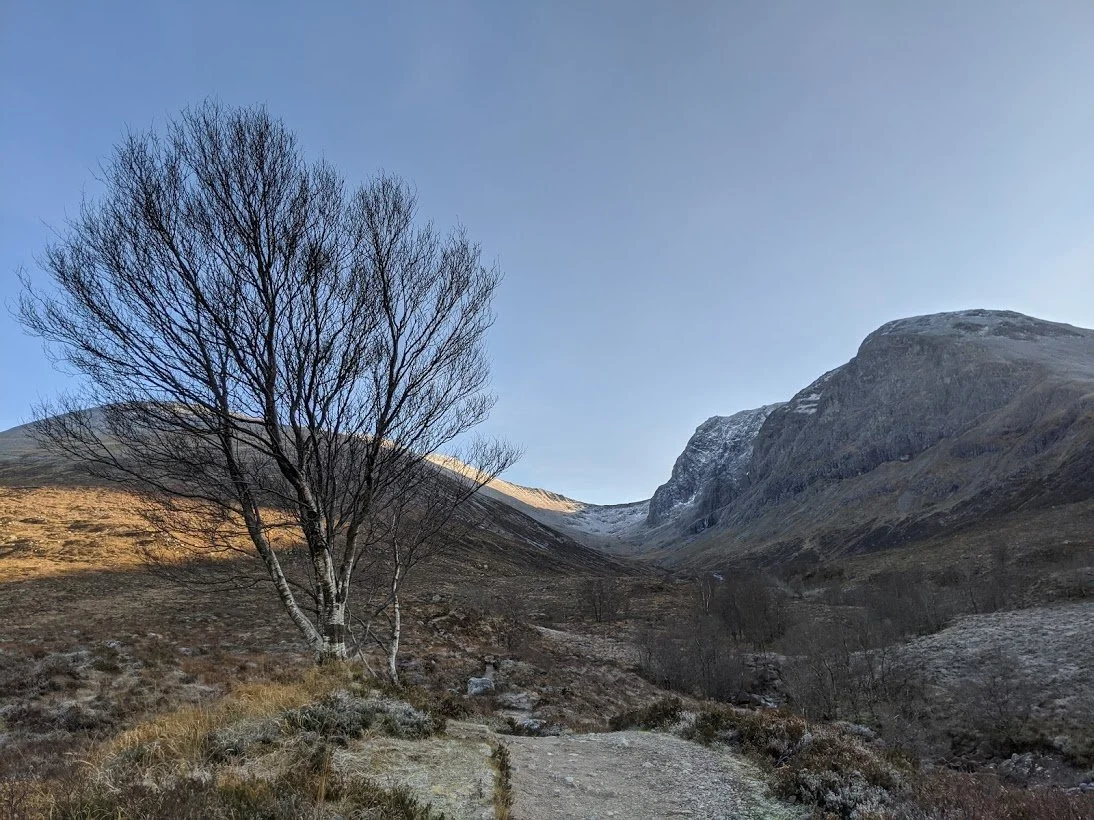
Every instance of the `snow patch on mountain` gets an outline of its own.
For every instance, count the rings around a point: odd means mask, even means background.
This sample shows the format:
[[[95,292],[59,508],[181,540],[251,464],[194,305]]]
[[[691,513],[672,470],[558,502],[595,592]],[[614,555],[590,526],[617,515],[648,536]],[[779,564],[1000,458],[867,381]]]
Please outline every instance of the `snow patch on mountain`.
[[[651,500],[647,522],[652,527],[657,527],[669,520],[677,518],[698,501],[704,489],[715,474],[727,482],[739,482],[747,476],[755,439],[766,418],[781,404],[774,404],[725,416],[713,416],[698,427],[674,465],[670,479],[658,488]]]
[[[864,344],[876,337],[898,335],[986,336],[1031,341],[1050,338],[1092,336],[1092,331],[1065,324],[1047,321],[1011,311],[998,311],[982,309],[973,309],[903,318],[886,323],[868,336]]]
[[[587,505],[581,509],[567,515],[566,520],[569,525],[587,534],[615,537],[624,537],[633,533],[644,525],[649,511],[649,500],[625,504],[615,505]]]

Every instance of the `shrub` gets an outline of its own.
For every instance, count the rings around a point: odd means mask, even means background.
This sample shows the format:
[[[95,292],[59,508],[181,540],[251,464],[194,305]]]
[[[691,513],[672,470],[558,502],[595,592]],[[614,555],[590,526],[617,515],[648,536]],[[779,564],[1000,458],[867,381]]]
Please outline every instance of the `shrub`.
[[[884,816],[893,801],[892,792],[900,787],[906,774],[895,763],[851,737],[835,732],[828,731],[812,736],[774,772],[773,786],[775,793],[784,798],[794,798],[808,805],[814,805],[841,818],[852,818]]]
[[[205,820],[295,820],[302,817],[326,818],[351,817],[357,820],[443,820],[443,816],[417,800],[406,787],[385,788],[369,780],[348,781],[335,778],[326,789],[325,773],[317,774],[311,766],[292,767],[283,777],[268,779],[227,775],[215,779],[182,779],[156,787],[140,781],[108,785],[88,780],[75,783],[54,798],[48,812],[51,820],[126,820],[140,818],[201,818]]]
[[[359,738],[369,729],[375,727],[389,736],[411,739],[428,737],[444,729],[431,715],[403,702],[379,698],[358,698],[338,690],[319,702],[286,711],[282,718],[290,729],[302,732],[314,732],[323,737]]]
[[[279,727],[277,721],[270,719],[245,719],[211,731],[203,739],[202,744],[205,758],[212,762],[224,762],[236,757],[244,755],[251,749],[260,745],[270,745],[275,742],[279,734]]]
[[[494,748],[491,758],[496,770],[495,788],[494,792],[495,818],[499,820],[510,820],[513,800],[511,777],[512,768],[509,750],[505,745],[500,743]]]
[[[31,783],[24,780],[19,780],[0,778],[0,816],[13,820],[28,820],[33,816],[31,806],[35,796]]]
[[[150,817],[206,818],[210,820],[233,820],[246,817],[267,820],[286,820],[307,815],[308,803],[302,795],[279,794],[275,786],[267,781],[253,779],[228,781],[220,784],[192,779],[184,779],[158,787],[139,781],[107,784],[90,780],[74,783],[54,796],[48,816],[53,820],[124,820]]]
[[[734,746],[770,765],[778,765],[800,748],[808,735],[805,719],[784,712],[772,710],[756,711],[730,708],[726,709],[705,711],[699,714],[692,725],[685,733],[685,737],[705,744],[719,742]]]
[[[679,720],[683,707],[679,697],[665,697],[646,707],[626,711],[609,718],[609,726],[614,731],[619,731],[631,728],[650,729],[661,729],[669,727]]]
[[[773,710],[755,711],[729,708],[701,712],[684,734],[686,738],[703,743],[725,743],[758,760],[772,771],[773,789],[778,796],[813,806],[825,816],[862,819],[885,816],[893,801],[891,791],[900,787],[911,767],[907,760],[868,745],[854,732],[825,727],[810,731],[805,719],[785,712]]]

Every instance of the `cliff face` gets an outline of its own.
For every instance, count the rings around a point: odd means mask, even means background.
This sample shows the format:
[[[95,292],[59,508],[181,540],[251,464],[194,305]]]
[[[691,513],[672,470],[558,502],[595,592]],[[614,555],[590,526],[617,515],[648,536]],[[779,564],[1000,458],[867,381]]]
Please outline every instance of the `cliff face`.
[[[914,539],[952,531],[1008,512],[1094,498],[1094,332],[1008,312],[975,310],[902,319],[886,324],[865,338],[853,360],[821,376],[787,402],[709,419],[699,426],[674,464],[671,477],[646,501],[599,507],[502,482],[488,490],[547,525],[599,549],[649,555],[668,563],[711,565],[748,553],[759,560],[777,562],[804,552],[824,556],[896,546]]]
[[[731,416],[714,416],[699,426],[675,462],[670,479],[656,490],[649,503],[648,527],[658,527],[673,520],[682,521],[686,528],[701,523],[710,512],[730,502],[747,483],[755,438],[768,416],[782,405],[769,405],[760,408],[739,412]]]
[[[1007,312],[965,311],[900,320],[883,326],[866,338],[853,360],[823,376],[770,413],[754,438],[745,484],[708,514],[708,526],[734,536],[735,549],[764,546],[781,556],[806,547],[828,554],[896,545],[909,538],[958,527],[990,514],[1094,497],[1094,332]],[[729,540],[711,531],[689,553],[729,550]]]

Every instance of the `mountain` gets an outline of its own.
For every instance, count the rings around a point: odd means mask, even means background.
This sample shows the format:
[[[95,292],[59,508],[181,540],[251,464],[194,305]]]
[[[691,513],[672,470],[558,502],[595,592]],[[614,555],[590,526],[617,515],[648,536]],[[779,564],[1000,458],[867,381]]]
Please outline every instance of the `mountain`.
[[[1094,497],[1094,331],[1004,311],[971,310],[900,319],[884,325],[866,337],[852,360],[824,374],[786,402],[708,419],[698,427],[673,466],[670,477],[646,500],[616,505],[592,505],[556,493],[497,480],[485,488],[478,503],[496,538],[522,544],[548,562],[554,554],[587,566],[595,554],[639,555],[670,565],[713,567],[740,560],[775,563],[801,559],[815,560],[888,548],[946,534],[1019,512],[1025,514]],[[0,434],[0,483],[71,483],[76,480],[72,465],[39,451],[22,427]],[[439,455],[434,462],[458,474],[466,467]]]
[[[1094,497],[1094,418],[1094,331],[1035,319],[1015,313],[975,310],[910,318],[888,323],[867,337],[852,360],[819,378],[769,415],[754,440],[747,487],[713,514],[713,525],[732,532],[736,543],[782,558],[807,549],[824,556],[892,546],[1019,509],[1031,509]],[[690,551],[696,555],[718,541],[714,533]]]
[[[686,527],[698,532],[709,526],[708,517],[733,499],[748,485],[754,442],[767,417],[782,405],[775,404],[740,412],[728,417],[714,416],[699,426],[674,464],[670,479],[656,490],[649,503],[648,526],[653,529],[670,521],[683,521]]]
[[[476,518],[483,523],[472,533],[451,546],[452,550],[465,558],[512,572],[539,572],[575,574],[633,573],[637,568],[630,561],[626,565],[566,533],[564,529],[550,527],[494,497],[479,495],[470,502]],[[109,483],[89,475],[68,456],[41,447],[31,433],[32,425],[27,424],[0,432],[0,491],[16,489],[34,492],[44,488],[50,491],[66,493],[74,509],[87,506],[86,491],[110,488]]]
[[[711,565],[741,557],[772,563],[806,555],[815,559],[891,547],[967,527],[993,517],[1094,498],[1094,331],[1004,311],[969,310],[902,319],[884,325],[864,339],[854,359],[822,376],[784,403],[712,418],[701,424],[673,466],[672,475],[648,501],[613,507],[589,505],[542,491],[497,485],[497,497],[519,504],[530,516],[587,542],[645,554],[668,564]]]

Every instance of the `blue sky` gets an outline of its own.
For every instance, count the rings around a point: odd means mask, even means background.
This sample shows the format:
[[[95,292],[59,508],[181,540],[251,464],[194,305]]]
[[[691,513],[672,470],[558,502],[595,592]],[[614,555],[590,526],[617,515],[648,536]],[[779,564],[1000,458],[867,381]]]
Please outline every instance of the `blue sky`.
[[[1094,316],[1094,3],[1045,1],[753,2],[242,3],[50,2],[0,2],[0,300],[13,298],[20,265],[35,277],[34,257],[86,190],[94,193],[93,171],[128,127],[143,129],[210,95],[232,104],[264,103],[298,133],[308,153],[324,155],[354,181],[384,167],[416,183],[424,214],[446,227],[459,219],[506,273],[491,341],[498,405],[488,431],[523,444],[527,455],[507,477],[605,504],[649,497],[696,425],[708,417],[788,398],[822,372],[851,358],[864,334],[893,317],[972,307],[1006,308],[1091,327]],[[6,312],[0,315],[0,429],[25,421],[33,401],[61,391],[67,382]]]

